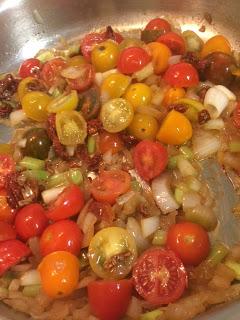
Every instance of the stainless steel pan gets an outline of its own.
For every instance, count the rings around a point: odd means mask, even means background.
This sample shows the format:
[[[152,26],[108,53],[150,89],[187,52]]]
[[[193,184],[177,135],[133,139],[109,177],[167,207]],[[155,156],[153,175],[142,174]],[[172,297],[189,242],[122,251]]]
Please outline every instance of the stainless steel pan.
[[[0,72],[8,71],[17,67],[20,61],[33,56],[41,48],[53,45],[61,36],[68,37],[75,37],[95,29],[103,28],[107,25],[111,25],[121,31],[138,34],[141,27],[151,18],[158,16],[164,16],[174,23],[178,23],[185,29],[190,29],[199,33],[201,37],[207,38],[218,32],[226,35],[235,49],[240,49],[239,35],[240,23],[240,0],[234,0],[116,0],[37,0],[0,0]],[[231,244],[240,240],[240,226],[231,213],[231,209],[236,200],[230,183],[213,162],[208,161],[204,163],[204,173],[211,183],[212,189],[216,192],[217,206],[216,210],[222,226],[216,236]],[[207,320],[238,320],[240,312],[240,301],[233,304],[215,309],[196,319]],[[23,320],[28,318],[22,315],[14,313],[4,306],[0,305],[0,320]],[[0,126],[0,143],[9,139],[11,133],[6,127]],[[204,13],[211,13],[213,20],[211,25],[204,18]],[[198,30],[203,25],[207,28],[203,34]]]

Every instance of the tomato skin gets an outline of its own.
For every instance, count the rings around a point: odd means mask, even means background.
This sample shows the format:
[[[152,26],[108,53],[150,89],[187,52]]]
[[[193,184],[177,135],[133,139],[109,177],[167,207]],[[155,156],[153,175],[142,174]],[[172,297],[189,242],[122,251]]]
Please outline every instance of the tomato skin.
[[[133,157],[134,165],[136,169],[139,174],[144,180],[148,181],[152,179],[161,174],[167,165],[168,160],[168,156],[166,148],[160,144],[161,143],[145,140],[143,140],[137,144],[133,150]]]
[[[99,149],[102,154],[106,153],[107,151],[111,151],[113,155],[114,154],[117,153],[122,150],[123,150],[124,146],[123,142],[120,137],[117,133],[110,133],[105,131],[99,134]]]
[[[16,239],[16,232],[13,228],[9,223],[2,221],[0,221],[0,242],[3,241]]]
[[[5,154],[1,155],[0,153],[0,189],[4,187],[5,182],[5,178],[7,175],[15,170],[15,163],[13,159],[10,155]]]
[[[179,87],[177,88],[187,87],[185,88],[197,86],[199,82],[199,78],[197,70],[190,64],[185,62],[181,62],[170,66],[165,73],[164,78],[166,82],[166,83],[173,87]]]
[[[148,23],[145,28],[145,30],[161,30],[165,33],[169,32],[171,31],[171,27],[170,23],[166,20],[161,18],[155,18],[148,22]]]
[[[76,223],[72,221],[68,220],[60,220],[47,227],[44,231],[40,239],[40,251],[42,256],[45,256],[53,252],[58,251],[67,251],[75,255],[79,254],[81,247],[83,236],[82,232]]]
[[[19,263],[22,259],[30,255],[31,254],[31,250],[22,242],[18,240],[9,240],[1,242],[0,243],[0,276],[10,268],[15,265]]]
[[[47,217],[51,220],[56,221],[65,219],[75,215],[83,208],[84,204],[84,197],[83,193],[80,188],[76,185],[73,184],[65,188],[61,194],[58,197],[49,207],[47,213]]]
[[[90,64],[84,64],[79,67],[80,68],[82,69],[82,76],[76,79],[69,79],[67,80],[70,88],[73,90],[77,90],[79,92],[85,91],[86,90],[92,85],[95,74],[95,72],[93,66]]]
[[[60,73],[62,69],[66,66],[66,61],[61,58],[55,58],[51,60],[46,62],[43,66],[40,76],[49,87],[55,84],[57,84],[56,83],[60,77]]]
[[[7,199],[7,193],[4,189],[0,189],[0,221],[3,221],[8,223],[12,223],[14,219],[16,211],[17,210],[12,209],[8,204]]]
[[[144,67],[151,61],[151,57],[148,54],[143,48],[137,47],[132,47],[122,50],[122,51],[119,56],[117,67],[120,72],[124,74],[131,74],[142,69]]]
[[[47,217],[46,217],[44,208],[39,204],[37,203],[33,203],[24,207],[17,212],[15,220],[15,226],[17,233],[22,240],[27,240],[32,237],[41,235],[44,229],[47,227],[48,221]]]
[[[41,61],[35,58],[31,58],[26,60],[21,64],[21,65],[19,69],[19,75],[21,78],[32,77],[38,77],[41,66]]]
[[[181,55],[185,53],[186,49],[186,47],[184,39],[179,35],[173,32],[168,32],[168,33],[161,35],[157,40],[157,42],[160,42],[166,45],[171,51],[173,55]]]
[[[133,280],[135,288],[139,295],[141,296],[152,305],[158,306],[171,303],[179,299],[182,295],[187,285],[187,273],[180,259],[172,251],[163,249],[157,247],[155,248],[151,248],[145,251],[137,260],[133,268]]]
[[[123,279],[125,280],[110,280],[92,281],[88,286],[88,297],[91,310],[94,315],[101,320],[118,320],[122,318],[125,314],[131,298],[132,292],[132,280]]]
[[[128,191],[130,187],[130,183],[131,179],[129,174],[127,172],[120,170],[112,170],[110,171],[102,171],[97,178],[96,178],[92,181],[90,189],[93,197],[96,200],[100,202],[106,202],[110,204],[114,204],[116,200],[116,198],[122,194],[123,194]]]
[[[167,239],[167,247],[169,248],[177,254],[183,262],[184,264],[189,265],[197,266],[199,264],[208,256],[210,248],[210,244],[208,234],[203,228],[203,227],[197,224],[188,222],[180,222],[182,223],[175,224],[171,226],[168,232]]]
[[[233,123],[236,128],[240,129],[240,103],[239,101],[233,113]]]

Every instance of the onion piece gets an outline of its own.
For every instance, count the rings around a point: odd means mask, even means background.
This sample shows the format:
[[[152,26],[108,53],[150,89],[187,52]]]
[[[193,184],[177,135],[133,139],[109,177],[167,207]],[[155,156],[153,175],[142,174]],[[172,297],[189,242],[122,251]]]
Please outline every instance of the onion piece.
[[[223,119],[219,118],[217,119],[212,119],[206,122],[203,126],[204,129],[209,130],[222,130],[224,127],[224,123]]]
[[[21,122],[28,119],[27,116],[23,110],[24,109],[19,109],[21,110],[18,110],[11,112],[9,117],[11,125],[11,126],[15,126],[19,124]]]
[[[72,146],[68,145],[70,146],[66,146],[66,150],[69,156],[72,157],[74,155],[76,148],[76,146]]]
[[[160,176],[152,180],[152,193],[157,205],[161,210],[163,214],[166,214],[178,209],[179,205],[174,198],[174,197],[170,188],[170,177],[168,173],[165,173]]]
[[[160,222],[159,216],[152,216],[154,217],[150,217],[142,219],[141,220],[141,227],[142,233],[144,238],[146,238],[151,235],[158,229]]]
[[[123,205],[131,199],[135,194],[135,192],[134,191],[130,191],[120,196],[116,199],[116,201],[120,206]]]
[[[215,88],[219,89],[221,91],[227,96],[230,101],[236,101],[236,95],[226,87],[222,85],[216,85]]]
[[[201,197],[197,192],[191,191],[193,192],[189,192],[183,195],[183,202],[182,200],[183,211],[187,209],[196,207],[196,206],[200,205],[201,201]]]
[[[215,86],[214,86],[207,91],[204,99],[204,104],[205,106],[209,105],[214,107],[215,108],[211,115],[214,119],[218,118],[227,106],[229,102],[229,99],[225,92],[224,92]]]
[[[74,80],[75,79],[82,77],[85,71],[85,69],[80,67],[74,66],[70,66],[66,68],[61,71],[61,76],[65,78]]]
[[[61,192],[65,189],[65,186],[61,186],[59,187],[53,188],[45,190],[41,193],[42,198],[45,204],[48,204],[56,199]]]
[[[188,160],[183,157],[178,157],[177,164],[177,166],[180,172],[183,177],[191,176],[195,176],[197,175],[197,171],[196,170]]]
[[[116,69],[112,69],[110,70],[109,70],[103,73],[99,72],[98,71],[95,75],[95,80],[94,80],[96,84],[100,87],[103,81],[110,75],[118,72],[118,70]]]
[[[154,74],[154,68],[152,62],[151,62],[145,66],[145,67],[140,70],[136,72],[132,75],[133,78],[140,82],[147,78],[153,74]]]
[[[142,250],[146,249],[149,245],[148,240],[143,237],[142,232],[140,226],[138,222],[135,218],[131,217],[129,217],[127,221],[126,228],[130,234],[132,234],[135,239],[138,249]]]
[[[38,285],[42,283],[41,282],[40,273],[36,270],[34,269],[26,271],[26,272],[21,276],[20,281],[21,286]]]
[[[218,137],[209,132],[203,131],[196,131],[192,141],[193,145],[193,150],[195,157],[199,159],[203,159],[208,157],[214,154],[220,149],[221,143]]]
[[[126,315],[132,319],[140,319],[140,318],[142,311],[142,305],[141,303],[136,297],[132,296],[131,302],[130,302],[127,310]]]
[[[182,55],[173,55],[172,57],[171,55],[168,61],[168,64],[171,65],[179,63],[181,60]]]
[[[32,265],[30,263],[26,263],[24,264],[19,264],[12,267],[11,270],[14,272],[24,272],[29,270],[30,268],[31,270]]]
[[[129,170],[129,175],[130,173],[131,177],[135,178],[136,180],[144,191],[148,193],[150,192],[151,194],[151,188],[147,182],[142,179],[134,169],[130,169],[132,170]]]

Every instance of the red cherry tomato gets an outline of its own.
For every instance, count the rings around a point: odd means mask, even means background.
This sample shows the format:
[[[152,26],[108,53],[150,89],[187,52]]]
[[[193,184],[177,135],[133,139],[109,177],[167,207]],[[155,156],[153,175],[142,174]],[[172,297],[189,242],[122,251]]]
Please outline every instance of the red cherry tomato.
[[[91,60],[91,52],[95,45],[96,45],[104,41],[105,39],[105,34],[103,33],[89,33],[91,34],[87,34],[83,39],[80,46],[83,56],[89,61]]]
[[[6,222],[2,221],[0,221],[0,241],[4,241],[9,240],[16,239],[16,232],[10,224]]]
[[[183,262],[184,264],[196,266],[200,263],[208,256],[210,248],[210,244],[208,234],[200,225],[194,223],[186,222],[175,224],[171,226],[168,232],[167,239],[167,247],[169,248],[177,254]]]
[[[170,23],[166,20],[161,18],[157,18],[153,19],[146,25],[145,30],[161,30],[165,33],[169,32],[171,31],[171,27]]]
[[[17,210],[12,209],[9,205],[7,201],[7,194],[5,190],[3,189],[1,190],[0,191],[0,221],[3,221],[8,223],[12,223],[14,219],[16,211]]]
[[[99,151],[103,154],[107,152],[107,151],[111,151],[113,155],[114,154],[117,153],[122,150],[123,150],[124,146],[123,142],[120,137],[117,133],[109,133],[105,131],[101,133],[99,137]]]
[[[240,129],[240,103],[239,101],[233,113],[233,123],[236,128]]]
[[[183,62],[181,62],[170,66],[167,70],[164,76],[164,81],[165,79],[166,83],[174,87],[181,87],[179,88],[186,87],[193,87],[198,85],[199,81],[198,73],[197,71],[191,64]]]
[[[94,199],[100,202],[106,202],[110,204],[116,203],[115,202],[117,197],[123,194],[129,190],[130,186],[130,180],[131,182],[130,176],[127,172],[120,170],[112,170],[110,171],[102,171],[97,178],[96,178],[92,181],[90,189]]]
[[[90,64],[83,64],[77,68],[81,69],[81,76],[76,79],[69,79],[67,80],[69,85],[72,90],[76,90],[80,92],[84,91],[89,88],[92,84],[94,79],[95,73],[93,66]]]
[[[97,218],[99,223],[100,222],[105,227],[110,226],[112,225],[114,218],[114,214],[112,208],[109,203],[98,202],[94,200],[90,202],[88,209],[89,212],[92,212]]]
[[[49,87],[55,85],[61,78],[60,73],[62,69],[66,66],[66,61],[61,58],[55,58],[51,60],[46,62],[43,66],[41,73],[41,77],[44,81]]]
[[[132,291],[132,281],[125,279],[123,280],[107,280],[93,281],[89,283],[88,288],[88,298],[90,306],[91,311],[95,316],[101,320],[120,320],[124,316],[126,312],[131,299]]]
[[[148,181],[152,179],[161,174],[166,167],[168,160],[168,156],[166,148],[160,144],[161,143],[145,140],[138,143],[133,150],[133,157],[134,165],[136,169],[139,174],[144,180]]]
[[[133,268],[133,274],[134,286],[139,295],[151,304],[157,306],[172,303],[181,297],[187,285],[187,274],[181,260],[171,251],[158,248],[153,248],[145,251],[137,260]]]
[[[151,61],[151,57],[149,55],[143,48],[137,47],[131,47],[123,50],[120,54],[117,67],[120,72],[124,74],[131,74],[140,70],[144,67]]]
[[[48,220],[46,216],[44,208],[39,204],[38,203],[34,203],[26,206],[19,210],[16,215],[15,222],[15,226],[17,233],[22,240],[27,240],[32,237],[41,235],[44,230],[47,226],[48,222]]]
[[[9,240],[1,242],[0,243],[0,276],[10,268],[15,265],[19,263],[21,260],[25,258],[31,254],[31,250],[22,242],[18,240]]]
[[[162,35],[156,40],[166,45],[171,51],[173,55],[181,55],[185,53],[186,49],[186,47],[184,39],[179,35],[173,32],[169,32],[167,33]]]
[[[46,228],[42,235],[40,239],[40,251],[42,256],[45,256],[55,251],[67,251],[73,254],[78,255],[80,251],[82,242],[83,236],[82,232],[79,227],[75,222],[68,220],[62,220],[54,223]]]
[[[5,182],[5,178],[7,175],[15,170],[15,163],[13,159],[10,155],[0,155],[0,189],[4,187]]]
[[[19,69],[19,75],[21,78],[32,77],[38,77],[41,66],[41,61],[35,58],[31,58],[26,60],[21,64],[21,65]]]
[[[80,188],[76,185],[73,184],[65,188],[61,194],[58,197],[52,204],[51,203],[47,212],[47,217],[51,220],[56,221],[65,219],[75,215],[79,213],[79,211],[83,208],[84,204],[84,197],[83,193]]]

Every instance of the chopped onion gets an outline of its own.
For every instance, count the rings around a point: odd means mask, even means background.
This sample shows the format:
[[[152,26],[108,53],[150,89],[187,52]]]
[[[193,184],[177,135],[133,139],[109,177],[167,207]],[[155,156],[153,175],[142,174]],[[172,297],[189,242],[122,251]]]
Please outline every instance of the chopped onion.
[[[227,106],[229,102],[229,99],[226,93],[221,90],[215,86],[211,88],[210,88],[207,92],[204,99],[204,104],[205,106],[209,105],[214,107],[215,108],[211,115],[211,117],[215,119],[218,118]]]
[[[180,62],[182,56],[180,55],[173,55],[172,57],[171,55],[168,61],[168,64],[171,65],[176,64]]]
[[[61,76],[68,79],[74,79],[72,80],[79,78],[81,78],[83,75],[85,71],[85,69],[80,67],[71,66],[66,68],[61,71]]]
[[[21,287],[22,286],[36,285],[41,284],[41,280],[40,275],[38,271],[34,269],[26,271],[21,277],[20,280]]]
[[[145,67],[140,70],[136,72],[132,75],[133,78],[140,82],[147,78],[151,75],[154,74],[154,70],[152,62],[151,62],[145,66]]]
[[[69,156],[72,157],[74,155],[76,148],[76,146],[66,146],[66,150]]]
[[[141,303],[136,297],[132,296],[131,302],[130,302],[127,310],[126,315],[132,319],[140,319],[140,318],[142,311],[142,305]]]
[[[17,110],[12,112],[11,113],[9,117],[11,125],[11,126],[15,126],[19,124],[21,122],[28,119],[27,118],[27,117],[24,111],[22,110],[24,109],[19,109],[21,110]]]
[[[59,187],[53,188],[45,190],[41,193],[43,200],[45,204],[48,204],[56,199],[61,192],[65,189],[65,186],[61,186]]]
[[[209,130],[220,130],[224,128],[224,123],[223,119],[219,118],[217,119],[212,119],[206,122],[203,126],[204,129]]]
[[[134,191],[130,191],[120,196],[116,199],[116,201],[120,206],[123,205],[131,199],[135,194],[135,192]]]
[[[20,148],[25,148],[26,147],[27,139],[24,138],[24,139],[19,140],[17,144]]]
[[[18,279],[13,279],[10,283],[8,289],[10,291],[18,291],[20,286],[20,280]]]
[[[227,96],[230,101],[236,101],[236,95],[226,87],[222,85],[216,85],[215,88],[219,89],[221,91]]]
[[[179,205],[174,198],[174,197],[170,188],[170,177],[168,173],[164,173],[159,177],[155,178],[152,182],[152,192],[157,205],[161,210],[164,214],[166,214],[178,209]]]
[[[146,238],[151,235],[158,229],[160,221],[159,218],[159,216],[152,216],[154,217],[150,217],[142,219],[141,220],[141,227],[142,233],[144,238]]]
[[[104,163],[107,164],[111,164],[113,159],[112,151],[110,150],[108,151],[105,153],[104,153],[102,158]]]
[[[134,169],[130,169],[132,170],[129,170],[129,175],[130,173],[131,177],[135,178],[136,180],[142,188],[144,191],[152,193],[151,192],[151,188],[147,182],[142,179]]]
[[[196,170],[188,160],[183,157],[178,157],[177,164],[177,166],[180,172],[183,177],[191,176],[195,176],[197,175],[197,171]]]
[[[192,141],[193,143],[193,151],[197,159],[203,159],[208,157],[214,154],[220,149],[221,143],[218,137],[209,132],[198,130],[195,134]]]
[[[23,264],[19,264],[12,267],[11,270],[14,272],[24,272],[30,269],[31,269],[32,265],[30,263],[27,263]]]
[[[189,192],[183,195],[183,202],[182,200],[183,210],[185,210],[191,208],[193,208],[201,204],[201,199],[200,195],[196,192],[192,191],[193,192]]]
[[[152,98],[151,103],[157,106],[160,106],[164,98],[165,92],[165,90],[161,89],[158,90],[153,93],[153,97]]]
[[[126,229],[128,230],[130,234],[132,234],[135,239],[138,249],[142,250],[146,249],[149,245],[148,241],[143,237],[142,232],[140,226],[138,222],[135,218],[131,217],[129,217],[127,221]]]
[[[100,87],[102,83],[104,80],[105,79],[110,75],[118,72],[118,70],[116,69],[113,69],[109,70],[103,73],[99,72],[95,74],[95,83]]]

